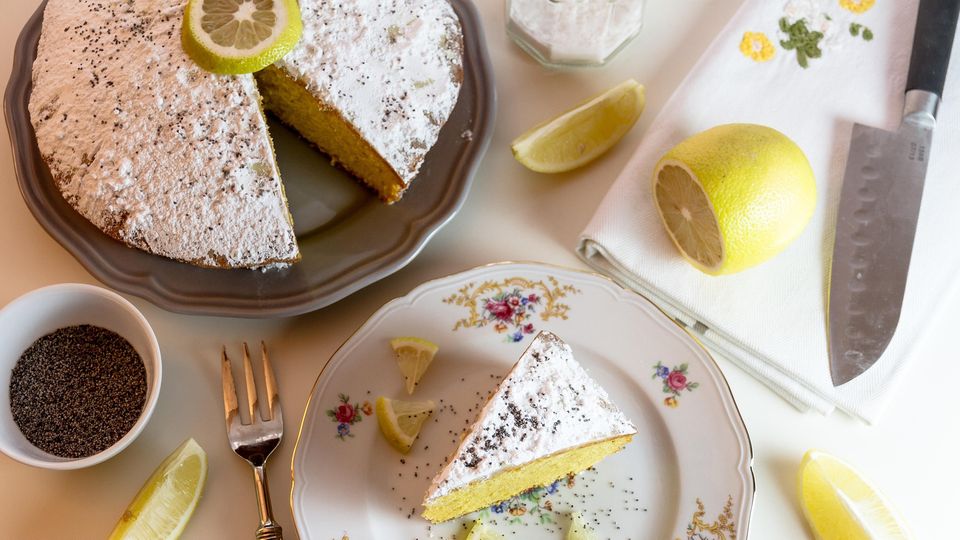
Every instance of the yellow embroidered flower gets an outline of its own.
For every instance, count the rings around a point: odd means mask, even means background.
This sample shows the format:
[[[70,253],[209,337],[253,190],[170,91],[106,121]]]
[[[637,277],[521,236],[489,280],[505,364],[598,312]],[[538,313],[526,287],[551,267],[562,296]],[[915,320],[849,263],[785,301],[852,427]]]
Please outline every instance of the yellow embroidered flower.
[[[760,32],[745,32],[740,45],[740,51],[746,56],[757,62],[764,62],[770,60],[775,55],[775,50],[773,45],[764,33]]]
[[[671,396],[666,398],[665,397],[664,404],[668,407],[673,408],[677,408],[679,404],[678,400],[675,397]]]
[[[839,0],[839,3],[842,8],[854,13],[858,14],[866,12],[874,6],[876,0]]]

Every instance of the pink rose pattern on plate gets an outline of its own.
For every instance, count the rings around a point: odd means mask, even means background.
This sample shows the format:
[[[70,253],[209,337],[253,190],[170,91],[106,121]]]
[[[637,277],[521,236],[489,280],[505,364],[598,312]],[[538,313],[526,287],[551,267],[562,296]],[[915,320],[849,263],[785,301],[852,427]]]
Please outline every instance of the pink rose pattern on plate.
[[[687,374],[688,366],[686,363],[670,368],[659,362],[653,366],[654,371],[652,379],[659,380],[663,383],[663,392],[671,395],[664,399],[664,405],[670,408],[675,408],[679,406],[679,398],[684,391],[690,392],[696,389],[700,383],[690,381]]]
[[[537,329],[534,324],[535,317],[545,322],[554,317],[565,321],[570,307],[560,300],[570,295],[578,294],[579,290],[569,285],[562,285],[553,276],[548,276],[547,280],[530,280],[520,277],[508,278],[498,282],[490,281],[477,285],[471,283],[460,289],[457,293],[443,299],[445,303],[469,308],[469,316],[457,321],[454,327],[455,331],[461,328],[479,328],[491,325],[496,333],[506,336],[504,341],[511,343],[521,342],[528,336],[536,333]]]
[[[370,416],[373,412],[373,407],[369,402],[365,401],[362,405],[358,403],[351,404],[349,396],[342,393],[338,395],[339,404],[325,412],[329,416],[333,422],[337,423],[337,430],[336,437],[343,441],[348,437],[353,437],[350,428],[353,424],[362,421],[363,416]]]

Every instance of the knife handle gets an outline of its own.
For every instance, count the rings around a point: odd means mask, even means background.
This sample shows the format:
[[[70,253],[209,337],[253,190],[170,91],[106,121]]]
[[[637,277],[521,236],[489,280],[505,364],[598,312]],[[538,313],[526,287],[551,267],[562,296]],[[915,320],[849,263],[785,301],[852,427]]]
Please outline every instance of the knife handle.
[[[933,93],[941,98],[960,9],[960,0],[920,0],[908,75],[906,90],[921,90]]]

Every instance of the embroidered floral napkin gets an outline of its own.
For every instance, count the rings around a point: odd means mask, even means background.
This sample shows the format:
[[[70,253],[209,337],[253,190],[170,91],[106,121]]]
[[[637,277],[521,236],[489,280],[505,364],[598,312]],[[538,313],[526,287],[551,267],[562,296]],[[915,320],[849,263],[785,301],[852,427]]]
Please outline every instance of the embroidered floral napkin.
[[[952,64],[934,138],[907,289],[899,329],[884,356],[871,370],[842,388],[834,388],[830,382],[826,335],[827,287],[838,199],[853,122],[894,130],[899,124],[917,6],[917,0],[854,0],[792,1],[747,0],[666,104],[580,238],[578,253],[587,263],[639,291],[697,334],[708,347],[736,363],[800,408],[826,413],[838,407],[868,422],[875,422],[914,354],[914,345],[944,299],[960,297],[952,293],[960,266],[960,253],[951,237],[960,229],[960,185],[956,173],[960,166],[960,41],[955,42]],[[715,125],[733,122],[760,123],[781,130],[800,145],[812,164],[818,183],[818,208],[810,224],[796,243],[772,260],[732,276],[709,277],[682,260],[659,221],[651,195],[652,169],[660,155],[684,138]]]

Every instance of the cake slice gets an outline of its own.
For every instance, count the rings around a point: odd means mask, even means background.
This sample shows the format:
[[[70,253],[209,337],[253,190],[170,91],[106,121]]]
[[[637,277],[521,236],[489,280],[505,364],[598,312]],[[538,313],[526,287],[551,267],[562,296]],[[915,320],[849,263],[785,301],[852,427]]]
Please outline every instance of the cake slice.
[[[494,504],[534,487],[547,485],[570,474],[579,473],[619,450],[629,443],[637,429],[602,389],[575,360],[570,347],[554,334],[541,331],[488,401],[449,462],[433,480],[425,496],[423,517],[436,524]]]
[[[381,199],[389,203],[397,202],[417,174],[429,149],[436,143],[440,130],[456,105],[463,76],[462,69],[463,35],[456,13],[446,0],[350,0],[338,2],[323,0],[300,0],[304,34],[296,47],[275,64],[256,74],[267,109],[328,155],[338,164],[377,192]]]

